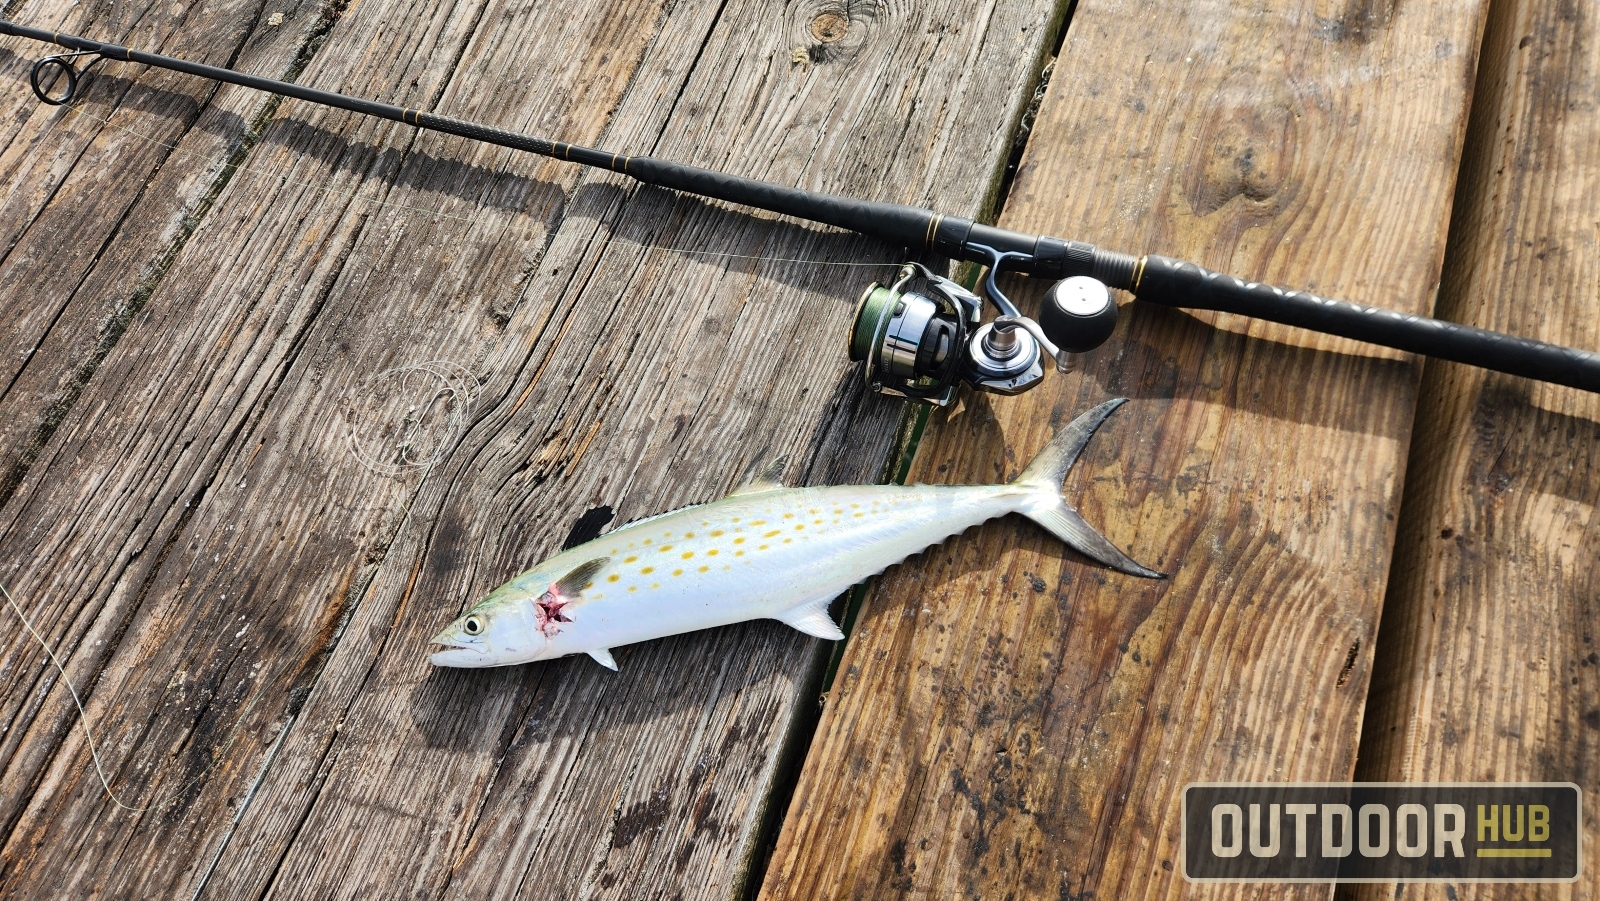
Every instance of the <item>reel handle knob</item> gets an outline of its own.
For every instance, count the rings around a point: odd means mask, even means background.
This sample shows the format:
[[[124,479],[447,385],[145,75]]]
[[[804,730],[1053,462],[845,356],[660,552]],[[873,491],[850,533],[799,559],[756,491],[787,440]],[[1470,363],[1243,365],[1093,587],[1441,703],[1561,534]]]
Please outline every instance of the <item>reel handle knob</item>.
[[[1074,276],[1057,282],[1047,291],[1041,307],[1039,324],[1046,336],[1065,353],[1083,353],[1097,348],[1111,336],[1117,322],[1117,307],[1107,285],[1089,276]]]

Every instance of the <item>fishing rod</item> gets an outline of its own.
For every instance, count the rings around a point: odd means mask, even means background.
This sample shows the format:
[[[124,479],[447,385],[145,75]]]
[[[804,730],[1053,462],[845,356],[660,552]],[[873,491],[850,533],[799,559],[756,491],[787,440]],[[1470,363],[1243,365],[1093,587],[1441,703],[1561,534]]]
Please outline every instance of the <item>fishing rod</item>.
[[[861,298],[849,341],[850,359],[865,362],[866,381],[876,391],[940,405],[951,403],[960,384],[999,394],[1017,394],[1038,384],[1045,377],[1041,359],[1049,357],[1060,371],[1070,368],[1072,355],[1095,349],[1112,335],[1118,311],[1109,289],[1121,289],[1146,302],[1177,308],[1237,314],[1589,391],[1600,392],[1600,355],[1472,327],[1238,279],[1186,262],[1154,254],[1135,256],[1045,235],[1030,235],[906,205],[853,199],[788,187],[644,156],[632,156],[506,131],[475,123],[0,20],[0,33],[55,44],[73,52],[39,58],[30,69],[30,84],[38,99],[53,106],[69,103],[77,96],[82,76],[103,60],[126,61],[172,70],[622,174],[646,184],[738,204],[849,230],[914,250],[987,266],[983,292],[1000,314],[984,323],[982,298],[916,262],[904,265],[892,285],[871,284]],[[1023,315],[995,282],[1001,270],[1056,281],[1045,294],[1038,321]]]

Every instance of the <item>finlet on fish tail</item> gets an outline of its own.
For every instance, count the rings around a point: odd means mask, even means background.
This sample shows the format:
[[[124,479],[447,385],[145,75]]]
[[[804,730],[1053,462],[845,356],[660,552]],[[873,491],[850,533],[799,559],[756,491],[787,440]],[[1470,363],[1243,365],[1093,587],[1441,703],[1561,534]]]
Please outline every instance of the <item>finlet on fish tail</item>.
[[[1031,489],[1018,511],[1045,528],[1073,549],[1110,568],[1127,574],[1147,578],[1166,578],[1163,574],[1143,566],[1132,559],[1086,522],[1066,501],[1061,492],[1062,482],[1097,429],[1127,398],[1117,398],[1105,402],[1082,414],[1060,430],[1012,484]]]

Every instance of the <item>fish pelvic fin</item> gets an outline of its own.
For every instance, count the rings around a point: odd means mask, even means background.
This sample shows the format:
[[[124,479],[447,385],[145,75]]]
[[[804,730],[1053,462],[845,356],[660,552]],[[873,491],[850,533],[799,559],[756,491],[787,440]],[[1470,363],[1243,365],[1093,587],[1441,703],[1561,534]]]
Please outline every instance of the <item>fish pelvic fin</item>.
[[[1056,434],[1012,484],[1031,490],[1018,511],[1045,528],[1073,549],[1109,568],[1131,575],[1147,578],[1166,578],[1163,574],[1143,566],[1132,559],[1091,526],[1068,504],[1061,492],[1061,484],[1092,436],[1109,415],[1126,402],[1126,398],[1117,398],[1105,402],[1080,415]]]
[[[619,667],[609,649],[605,648],[593,649],[586,652],[593,660],[608,669],[614,672],[619,671]]]
[[[829,597],[808,601],[775,617],[790,626],[808,635],[827,640],[841,640],[845,638],[844,634],[828,614],[828,606],[833,598],[832,594]]]

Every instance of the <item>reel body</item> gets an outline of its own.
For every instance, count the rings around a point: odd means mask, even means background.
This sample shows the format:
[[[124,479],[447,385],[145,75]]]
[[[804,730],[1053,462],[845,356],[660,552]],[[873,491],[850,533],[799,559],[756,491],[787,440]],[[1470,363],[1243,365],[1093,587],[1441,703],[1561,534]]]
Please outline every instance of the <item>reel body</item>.
[[[850,338],[850,360],[866,362],[865,377],[869,388],[877,392],[944,406],[952,402],[959,384],[968,334],[979,325],[982,302],[958,283],[934,274],[919,263],[906,263],[894,284],[887,287],[875,282],[861,296]],[[910,283],[921,280],[925,294],[907,290]]]
[[[962,382],[982,392],[1012,395],[1027,391],[1044,379],[1043,357],[1050,356],[1059,372],[1070,368],[1071,356],[1097,347],[1109,337],[1116,322],[1116,306],[1105,284],[1087,276],[1075,276],[1056,283],[1046,294],[1040,322],[1021,315],[993,282],[993,266],[986,284],[987,294],[1003,315],[982,323],[983,301],[973,292],[917,263],[906,263],[891,286],[872,283],[862,295],[850,336],[850,360],[863,362],[867,386],[877,392],[941,406],[951,404]]]

